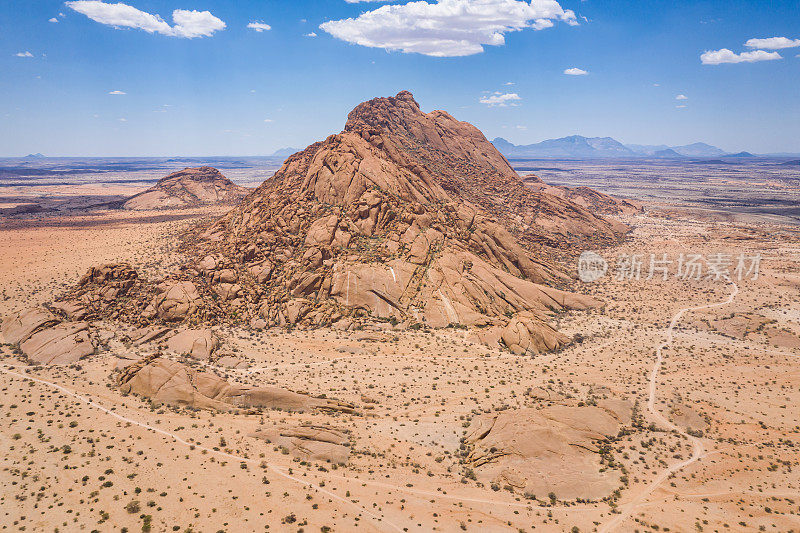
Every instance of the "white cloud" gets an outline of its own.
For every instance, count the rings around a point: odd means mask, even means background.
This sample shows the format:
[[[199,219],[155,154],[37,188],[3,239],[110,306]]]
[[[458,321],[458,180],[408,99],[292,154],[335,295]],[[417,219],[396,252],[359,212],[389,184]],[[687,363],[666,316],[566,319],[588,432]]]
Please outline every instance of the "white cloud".
[[[125,118],[119,118],[118,121],[121,122],[127,122],[127,119]]]
[[[706,51],[700,57],[702,64],[711,65],[716,65],[726,63],[732,63],[753,62],[782,59],[778,52],[767,52],[763,50],[756,50],[748,52],[744,52],[737,54],[728,49],[724,48],[716,51]]]
[[[516,83],[509,81],[504,83],[505,86],[512,86]]]
[[[179,37],[190,38],[211,36],[214,32],[224,30],[226,25],[223,21],[213,15],[208,11],[184,10],[178,9],[173,12],[173,20],[175,24],[173,29]]]
[[[128,93],[118,90],[114,90],[107,93],[110,95],[125,95]]]
[[[263,122],[268,123],[272,123],[273,121],[273,120],[268,118],[263,120],[265,121]]]
[[[765,49],[770,50],[775,50],[789,48],[800,47],[800,39],[791,39],[784,37],[772,37],[770,38],[753,38],[748,40],[744,45],[749,48]]]
[[[500,107],[513,106],[519,105],[516,102],[521,100],[521,97],[515,93],[504,93],[496,92],[488,96],[484,96],[480,98],[479,102],[492,107],[496,106]]]
[[[149,33],[157,33],[168,36],[186,38],[191,38],[211,36],[214,32],[224,30],[227,24],[207,11],[175,9],[171,15],[175,25],[171,26],[158,15],[145,12],[123,3],[110,4],[97,0],[76,0],[66,2],[67,6],[97,22],[117,28],[131,28],[140,29]]]
[[[315,32],[310,32],[306,34],[303,35],[306,37],[317,37],[317,33]]]
[[[676,105],[675,107],[679,109],[687,108],[687,106],[685,105]]]
[[[563,9],[556,0],[533,0],[529,2],[517,0],[437,0],[433,2],[418,0],[399,5],[387,5],[363,13],[357,17],[324,22],[320,28],[338,39],[363,46],[440,57],[466,56],[483,52],[483,45],[501,46],[505,44],[504,34],[525,29],[541,30],[553,26],[552,20],[560,20],[572,25],[578,25],[573,11]]]
[[[55,17],[51,18],[48,21],[52,23],[57,23],[59,22],[57,18]]]
[[[574,76],[584,75],[588,75],[587,71],[582,69],[573,67],[574,68],[569,68],[565,70],[564,69],[564,74]]]
[[[674,98],[677,100],[688,100],[688,97],[683,94],[679,94]]]
[[[265,31],[271,30],[271,26],[265,23],[261,22],[257,22],[253,21],[248,24],[247,27],[248,28],[252,29],[259,33]]]
[[[15,54],[17,57],[30,58],[31,58],[35,56],[29,51],[25,51],[23,52],[19,52]]]

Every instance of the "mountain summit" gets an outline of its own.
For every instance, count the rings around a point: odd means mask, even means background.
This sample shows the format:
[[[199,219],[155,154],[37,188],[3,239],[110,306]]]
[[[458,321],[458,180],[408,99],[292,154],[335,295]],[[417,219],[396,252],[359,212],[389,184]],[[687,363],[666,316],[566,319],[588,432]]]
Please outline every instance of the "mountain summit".
[[[354,107],[342,131],[289,157],[280,169],[223,218],[189,236],[185,250],[196,262],[162,283],[150,300],[142,320],[249,322],[260,327],[290,325],[301,327],[331,326],[346,329],[370,322],[392,322],[399,326],[470,327],[474,337],[492,345],[501,342],[516,352],[535,352],[556,348],[568,341],[546,322],[551,313],[569,308],[586,308],[599,304],[591,298],[566,292],[557,286],[567,279],[553,258],[579,253],[578,245],[597,246],[618,241],[628,228],[599,217],[574,202],[528,188],[501,155],[475,126],[456,120],[444,111],[422,112],[410,92],[402,91],[394,97],[374,99]]]

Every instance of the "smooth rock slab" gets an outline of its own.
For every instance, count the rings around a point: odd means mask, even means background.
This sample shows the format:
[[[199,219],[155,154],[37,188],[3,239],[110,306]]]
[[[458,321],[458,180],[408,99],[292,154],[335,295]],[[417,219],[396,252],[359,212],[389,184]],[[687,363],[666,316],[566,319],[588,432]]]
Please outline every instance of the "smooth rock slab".
[[[35,331],[58,323],[59,319],[47,310],[38,307],[25,310],[15,315],[8,317],[4,320],[0,329],[4,342],[11,344],[17,344],[29,338]]]
[[[95,347],[89,334],[87,323],[64,323],[36,332],[20,344],[21,349],[28,359],[37,364],[56,365],[73,363],[94,353]]]
[[[206,372],[197,371],[178,362],[158,357],[153,357],[136,362],[125,369],[118,379],[120,390],[124,393],[136,394],[151,399],[154,403],[196,408],[229,411],[239,408],[270,408],[294,411],[326,410],[352,412],[355,408],[349,404],[330,399],[317,398],[297,393],[275,386],[249,387],[232,384],[220,377]]]
[[[620,485],[621,471],[608,469],[603,473],[599,452],[599,444],[606,439],[617,435],[622,423],[629,421],[619,419],[617,414],[598,407],[574,407],[557,405],[543,409],[527,408],[506,411],[473,419],[472,432],[467,437],[467,442],[475,446],[467,459],[475,468],[479,478],[502,486],[509,485],[542,498],[552,492],[560,499],[603,499]]]

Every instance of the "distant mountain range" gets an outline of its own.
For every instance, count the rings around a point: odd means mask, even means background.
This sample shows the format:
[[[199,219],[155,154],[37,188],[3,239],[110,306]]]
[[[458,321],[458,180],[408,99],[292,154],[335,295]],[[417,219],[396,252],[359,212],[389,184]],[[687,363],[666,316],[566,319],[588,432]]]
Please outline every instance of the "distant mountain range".
[[[580,159],[597,158],[648,158],[671,159],[698,158],[736,157],[755,157],[747,152],[732,155],[717,147],[701,142],[680,146],[623,144],[610,137],[585,137],[576,135],[555,139],[549,139],[538,143],[526,145],[515,145],[502,138],[496,138],[492,142],[499,151],[509,158],[576,158]]]
[[[637,153],[610,137],[599,137],[589,138],[576,135],[566,137],[546,140],[539,143],[527,145],[515,145],[502,138],[496,138],[492,142],[499,151],[508,157],[545,157],[558,158],[635,157]]]
[[[279,157],[286,158],[296,153],[301,150],[294,148],[290,147],[286,147],[277,150],[272,153],[270,157]]]

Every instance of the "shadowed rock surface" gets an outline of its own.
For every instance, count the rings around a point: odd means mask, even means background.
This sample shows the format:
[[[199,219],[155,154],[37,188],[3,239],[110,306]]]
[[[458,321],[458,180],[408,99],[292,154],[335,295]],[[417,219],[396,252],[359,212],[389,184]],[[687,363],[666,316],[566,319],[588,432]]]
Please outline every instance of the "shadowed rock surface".
[[[212,167],[205,166],[201,167],[188,168],[171,174],[163,178],[148,190],[133,196],[122,204],[122,209],[137,210],[145,210],[196,207],[204,205],[231,205],[236,203],[249,193],[249,189],[237,185],[228,179],[218,170]]]

